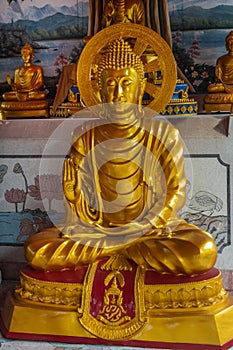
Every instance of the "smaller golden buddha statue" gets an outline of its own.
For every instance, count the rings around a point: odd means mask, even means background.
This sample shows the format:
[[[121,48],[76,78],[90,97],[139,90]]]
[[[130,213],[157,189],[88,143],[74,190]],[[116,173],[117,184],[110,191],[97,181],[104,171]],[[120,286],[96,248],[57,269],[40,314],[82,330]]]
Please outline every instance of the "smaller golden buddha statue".
[[[215,71],[215,83],[208,86],[208,92],[209,94],[205,96],[205,109],[207,112],[216,111],[230,111],[232,107],[233,99],[233,30],[226,37],[225,42],[226,48],[228,52],[227,54],[221,56],[217,59]]]
[[[113,24],[130,22],[128,23],[135,23],[145,25],[144,6],[142,0],[108,0],[105,5],[103,13],[102,24],[103,27],[107,27]]]
[[[18,67],[15,71],[14,82],[12,82],[10,75],[7,75],[7,83],[11,86],[13,91],[4,93],[3,96],[4,100],[18,100],[20,101],[44,99],[46,95],[44,91],[40,91],[41,87],[44,85],[43,70],[40,66],[35,65],[31,62],[34,60],[34,51],[32,47],[27,43],[26,43],[21,51],[22,59],[25,65]]]
[[[48,115],[47,109],[48,103],[46,100],[46,92],[41,90],[44,84],[43,69],[39,66],[32,63],[34,59],[34,51],[32,47],[27,43],[26,43],[21,50],[21,54],[23,62],[24,62],[23,66],[16,68],[14,76],[14,82],[8,74],[7,76],[7,82],[12,87],[12,91],[3,93],[3,101],[1,106],[7,116],[14,117],[20,116],[19,117]]]

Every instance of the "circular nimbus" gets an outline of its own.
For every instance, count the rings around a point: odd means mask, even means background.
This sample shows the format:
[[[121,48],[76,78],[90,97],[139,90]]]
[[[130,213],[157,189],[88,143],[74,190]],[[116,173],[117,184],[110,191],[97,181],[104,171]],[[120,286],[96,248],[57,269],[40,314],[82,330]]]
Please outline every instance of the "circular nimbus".
[[[115,124],[107,120],[92,118],[92,107],[87,110],[78,112],[74,118],[62,122],[49,139],[44,150],[40,166],[41,190],[41,196],[44,207],[55,226],[66,236],[68,231],[72,240],[86,239],[89,246],[95,245],[97,239],[103,239],[106,247],[128,244],[153,229],[153,221],[163,209],[170,194],[169,184],[174,184],[173,175],[182,181],[183,191],[185,186],[183,170],[183,148],[177,130],[164,118],[160,116],[153,117],[154,111],[144,108],[144,117],[133,124],[131,130],[124,135],[126,129],[132,126],[123,124],[119,125],[122,131],[114,133]],[[71,192],[70,205],[64,205],[69,195],[65,195],[66,199],[54,193],[52,206],[49,200],[49,194],[45,192],[55,190],[66,193],[66,186]],[[86,120],[81,117],[90,114],[90,119]],[[56,186],[56,180],[59,176],[60,187]],[[115,218],[120,222],[111,223],[111,218]],[[188,166],[190,175],[192,166],[190,162]],[[138,108],[136,105],[132,105],[132,109]],[[71,157],[72,151],[76,158]],[[134,210],[134,217],[130,215]],[[126,215],[124,220],[122,215]],[[47,185],[43,183],[47,181]]]
[[[145,93],[149,95],[149,103],[147,107],[160,113],[169,102],[174,92],[177,76],[176,62],[169,46],[165,40],[157,33],[150,28],[135,24],[127,23],[121,23],[110,26],[102,30],[93,36],[84,48],[78,62],[77,75],[77,79],[80,92],[83,101],[87,107],[96,105],[100,103],[98,83],[96,73],[98,69],[98,62],[100,62],[102,55],[109,43],[117,39],[121,38],[129,42],[134,53],[141,58],[144,66],[144,70],[147,80],[145,89]]]

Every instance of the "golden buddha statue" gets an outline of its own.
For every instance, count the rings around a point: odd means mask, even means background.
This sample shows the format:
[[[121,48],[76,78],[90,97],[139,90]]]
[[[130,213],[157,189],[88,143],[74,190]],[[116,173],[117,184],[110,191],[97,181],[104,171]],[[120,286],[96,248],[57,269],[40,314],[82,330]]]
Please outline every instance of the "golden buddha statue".
[[[217,251],[213,238],[207,233],[177,217],[178,213],[185,201],[185,181],[182,151],[182,144],[178,131],[166,123],[142,117],[141,109],[142,99],[145,87],[144,68],[140,59],[132,50],[127,41],[120,39],[111,42],[98,67],[98,80],[103,107],[102,116],[107,122],[100,124],[94,122],[83,126],[83,134],[73,142],[68,158],[64,163],[63,186],[68,209],[64,226],[60,228],[54,228],[31,237],[25,243],[26,259],[33,268],[48,271],[68,269],[75,269],[79,266],[89,264],[102,258],[120,254],[146,268],[151,268],[161,273],[168,273],[180,275],[193,275],[200,274],[210,269],[216,261]]]
[[[228,53],[218,58],[216,63],[215,74],[215,83],[208,86],[208,95],[206,95],[204,99],[205,103],[205,109],[207,112],[216,111],[228,111],[232,110],[233,98],[233,30],[225,37],[225,43]]]
[[[44,91],[40,91],[44,84],[43,73],[43,69],[39,66],[33,64],[34,56],[34,51],[32,47],[31,47],[27,42],[21,50],[22,59],[25,65],[18,67],[15,71],[14,82],[12,82],[10,75],[7,75],[7,82],[11,87],[13,91],[4,93],[2,98],[9,101],[14,100],[22,101],[44,99],[46,96]]]
[[[169,13],[167,0],[106,0],[99,0],[98,2],[94,0],[89,0],[89,10],[88,33],[87,38],[93,37],[95,34],[103,28],[107,27],[112,24],[127,22],[145,25],[160,34],[171,47],[172,41],[171,34]]]
[[[208,90],[208,92],[213,93],[221,92],[232,93],[233,91],[233,31],[231,31],[227,36],[225,40],[228,53],[218,58],[216,64],[215,75],[216,79],[216,83],[214,84],[209,85]]]
[[[27,43],[26,43],[21,50],[21,54],[23,62],[24,62],[23,66],[16,68],[14,76],[14,82],[8,74],[7,76],[7,82],[12,87],[12,91],[3,93],[3,101],[1,106],[7,116],[13,117],[42,116],[48,116],[47,108],[49,103],[46,100],[46,92],[41,90],[42,87],[43,89],[44,83],[43,71],[42,67],[33,64],[34,56],[34,51],[32,47]]]
[[[105,4],[102,21],[102,25],[104,28],[110,25],[120,23],[135,23],[145,25],[145,21],[144,6],[142,0],[108,0]]]

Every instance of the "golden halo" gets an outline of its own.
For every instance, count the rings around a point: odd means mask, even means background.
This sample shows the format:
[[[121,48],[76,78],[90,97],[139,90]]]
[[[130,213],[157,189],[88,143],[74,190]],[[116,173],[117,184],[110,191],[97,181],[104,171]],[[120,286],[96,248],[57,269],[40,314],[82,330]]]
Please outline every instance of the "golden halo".
[[[144,71],[148,77],[152,74],[159,72],[161,79],[155,83],[151,82],[149,78],[147,80],[145,91],[150,97],[148,107],[160,113],[169,102],[174,92],[177,77],[176,72],[176,63],[174,57],[170,48],[164,39],[157,33],[151,29],[142,25],[127,23],[120,23],[108,27],[100,31],[91,38],[84,48],[79,58],[77,72],[77,79],[81,97],[84,103],[87,107],[96,105],[101,103],[99,95],[99,89],[95,72],[103,51],[107,47],[111,41],[121,38],[130,40],[133,46],[133,52],[138,55],[142,59],[144,66]]]

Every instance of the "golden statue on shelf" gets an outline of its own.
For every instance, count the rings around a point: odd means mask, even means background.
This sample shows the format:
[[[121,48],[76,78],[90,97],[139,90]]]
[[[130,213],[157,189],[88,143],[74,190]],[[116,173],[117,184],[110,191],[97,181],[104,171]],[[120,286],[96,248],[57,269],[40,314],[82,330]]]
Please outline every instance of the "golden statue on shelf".
[[[7,82],[11,87],[13,91],[4,93],[2,98],[5,100],[16,100],[20,101],[35,100],[45,99],[46,95],[44,91],[40,91],[44,84],[43,69],[39,66],[33,64],[34,56],[34,50],[29,44],[25,44],[21,51],[22,59],[25,65],[18,67],[15,71],[14,82],[12,82],[10,75],[7,75]]]
[[[233,99],[233,30],[226,37],[225,41],[226,43],[226,48],[228,53],[218,58],[216,64],[215,73],[216,83],[208,85],[208,95],[206,95],[204,100],[205,104],[205,108],[206,112],[219,111],[232,111]]]
[[[157,346],[162,344],[167,348],[172,344],[195,344],[213,345],[224,344],[232,339],[232,326],[233,306],[223,288],[219,271],[213,267],[218,252],[212,236],[178,217],[178,212],[184,203],[186,185],[182,142],[178,130],[151,111],[142,107],[142,97],[148,84],[144,69],[153,69],[155,65],[149,67],[144,55],[149,45],[157,54],[163,78],[162,87],[155,91],[159,94],[170,91],[163,103],[168,103],[176,82],[175,63],[169,48],[162,38],[148,28],[142,32],[140,24],[121,24],[108,27],[94,36],[85,47],[78,63],[78,81],[82,83],[79,88],[85,104],[91,107],[94,100],[101,98],[101,104],[92,106],[94,113],[98,113],[100,119],[91,119],[74,131],[71,149],[64,163],[62,178],[67,211],[63,224],[30,237],[25,243],[25,257],[31,266],[21,271],[20,284],[12,295],[8,295],[3,312],[3,334],[9,337],[29,338],[29,334],[35,339],[48,339],[99,344],[103,341],[115,341],[115,345]],[[170,75],[165,68],[167,59],[171,66]],[[156,103],[160,106],[162,100],[155,97]],[[88,98],[88,93],[94,95],[93,100]],[[93,77],[93,64],[96,73]],[[37,322],[31,322],[36,317]]]
[[[46,92],[41,90],[44,85],[43,69],[39,66],[33,64],[34,56],[34,51],[32,47],[27,43],[26,43],[21,50],[21,54],[24,65],[16,68],[14,76],[14,82],[8,74],[7,76],[7,82],[12,87],[12,91],[3,93],[3,101],[1,106],[7,116],[12,117],[48,116],[48,103],[46,99]]]
[[[89,16],[88,27],[87,40],[93,36],[102,29],[112,24],[123,23],[132,23],[144,25],[152,29],[162,36],[167,43],[171,46],[172,41],[170,23],[169,12],[167,0],[98,0],[100,1],[93,0],[89,0]]]
[[[103,28],[107,27],[113,24],[122,23],[134,23],[138,24],[145,25],[145,16],[144,5],[142,0],[127,0],[129,1],[121,0],[108,0],[105,4],[103,13],[102,24]]]

